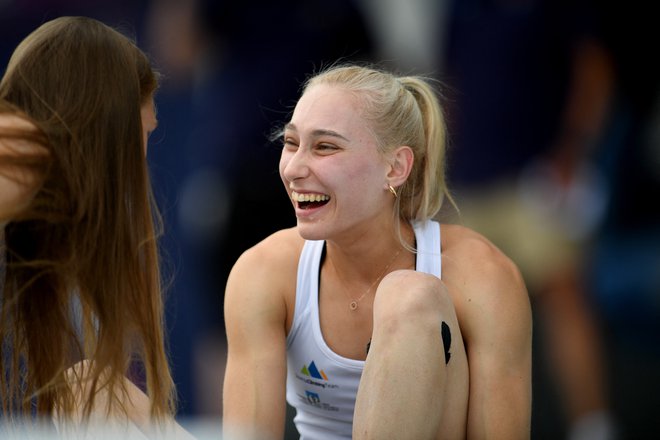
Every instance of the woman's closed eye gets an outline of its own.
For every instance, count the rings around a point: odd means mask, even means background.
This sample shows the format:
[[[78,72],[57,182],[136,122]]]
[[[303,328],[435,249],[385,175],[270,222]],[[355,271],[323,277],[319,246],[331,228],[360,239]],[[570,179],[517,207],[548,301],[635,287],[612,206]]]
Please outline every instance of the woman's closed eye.
[[[316,150],[322,153],[331,153],[336,151],[340,149],[337,145],[329,143],[318,143],[316,146]]]
[[[289,137],[285,137],[283,140],[283,147],[289,149],[297,149],[298,147],[298,142],[293,138]]]

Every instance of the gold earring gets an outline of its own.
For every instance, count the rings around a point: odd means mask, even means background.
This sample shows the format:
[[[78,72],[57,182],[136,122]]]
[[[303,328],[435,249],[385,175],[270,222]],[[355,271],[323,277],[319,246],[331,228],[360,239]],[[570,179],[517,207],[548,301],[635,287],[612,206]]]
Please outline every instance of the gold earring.
[[[388,188],[390,192],[394,195],[395,198],[398,198],[398,195],[394,187],[393,187],[389,184],[388,183]]]

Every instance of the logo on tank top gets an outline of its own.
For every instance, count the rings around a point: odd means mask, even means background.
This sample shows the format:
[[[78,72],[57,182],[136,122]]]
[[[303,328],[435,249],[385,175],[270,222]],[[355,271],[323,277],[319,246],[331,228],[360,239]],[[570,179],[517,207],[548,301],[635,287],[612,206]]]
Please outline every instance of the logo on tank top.
[[[321,379],[328,381],[328,378],[323,370],[319,370],[316,366],[313,360],[308,366],[304,365],[301,369],[300,373],[306,376],[311,376],[312,378]]]
[[[303,404],[327,411],[339,411],[338,407],[322,400],[327,399],[327,395],[323,396],[322,391],[339,388],[338,385],[331,383],[329,378],[325,371],[317,366],[313,360],[307,365],[303,365],[299,372],[295,374],[296,379],[304,383],[304,394],[297,393],[299,399]]]
[[[314,361],[313,361],[307,365],[303,365],[299,372],[294,375],[299,380],[307,384],[319,387],[323,389],[329,389],[338,388],[338,386],[329,382],[330,380],[323,369],[319,369],[316,365]]]
[[[300,399],[306,404],[327,411],[331,411],[335,412],[339,411],[339,408],[335,406],[322,401],[320,396],[318,393],[306,390],[304,397],[299,395]]]

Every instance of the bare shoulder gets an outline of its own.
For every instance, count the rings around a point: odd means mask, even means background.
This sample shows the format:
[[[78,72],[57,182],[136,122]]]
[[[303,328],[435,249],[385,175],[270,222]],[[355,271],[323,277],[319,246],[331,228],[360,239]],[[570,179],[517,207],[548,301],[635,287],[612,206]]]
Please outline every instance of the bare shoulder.
[[[304,241],[299,235],[296,228],[290,228],[276,232],[247,250],[241,255],[232,268],[227,284],[225,294],[225,318],[231,320],[231,316],[252,316],[259,319],[269,317],[274,322],[290,322],[295,302],[295,295],[296,277],[299,257]]]
[[[443,274],[456,276],[477,283],[483,280],[489,283],[519,283],[525,285],[516,264],[496,246],[481,234],[471,229],[458,225],[448,225],[442,225],[442,234]],[[446,265],[447,271],[444,270]]]
[[[488,326],[495,317],[498,321],[511,320],[525,327],[531,324],[529,296],[523,278],[516,264],[496,246],[480,233],[459,225],[442,225],[443,278],[451,293],[459,314],[463,316],[463,322],[469,333],[469,328],[477,326]]]
[[[232,269],[232,273],[248,271],[253,277],[266,276],[270,277],[275,273],[288,272],[297,267],[298,257],[301,251],[304,241],[299,235],[295,227],[275,232],[244,252],[239,258]]]

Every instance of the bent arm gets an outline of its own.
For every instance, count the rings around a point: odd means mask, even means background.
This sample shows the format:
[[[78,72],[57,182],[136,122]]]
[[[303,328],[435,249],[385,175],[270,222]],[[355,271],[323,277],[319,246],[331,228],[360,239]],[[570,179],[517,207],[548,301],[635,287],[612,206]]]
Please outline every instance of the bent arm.
[[[225,319],[228,348],[228,356],[223,389],[223,431],[226,438],[281,439],[284,434],[285,411],[286,355],[285,330],[286,309],[283,298],[273,286],[277,285],[277,275],[269,271],[263,255],[251,248],[238,260],[229,277],[225,294]]]
[[[531,369],[532,321],[530,304],[527,292],[517,268],[503,256],[497,264],[485,263],[486,267],[476,285],[480,292],[474,292],[467,332],[467,345],[470,374],[470,388],[468,422],[468,437],[478,439],[529,439],[531,434]]]

